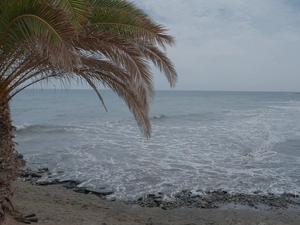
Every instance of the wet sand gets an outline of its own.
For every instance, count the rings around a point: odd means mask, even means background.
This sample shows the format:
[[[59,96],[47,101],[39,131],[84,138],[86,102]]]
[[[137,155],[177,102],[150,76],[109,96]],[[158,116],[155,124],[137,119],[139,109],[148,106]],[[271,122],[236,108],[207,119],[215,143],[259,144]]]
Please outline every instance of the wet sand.
[[[183,208],[171,210],[163,210],[159,208],[142,208],[138,207],[134,208],[128,206],[122,203],[104,201],[92,194],[84,195],[62,187],[53,185],[49,186],[36,186],[19,180],[14,183],[15,190],[14,199],[15,209],[23,214],[28,214],[35,213],[38,218],[38,223],[32,222],[32,224],[57,225],[136,225],[140,224],[149,225],[203,225],[228,225],[232,224],[249,225],[282,225],[287,224],[300,225],[300,209],[277,209],[271,210],[267,209],[257,209],[249,207],[231,204],[222,206],[218,209],[191,209]],[[13,217],[13,215],[9,215],[4,225],[20,225],[25,223],[17,222]]]

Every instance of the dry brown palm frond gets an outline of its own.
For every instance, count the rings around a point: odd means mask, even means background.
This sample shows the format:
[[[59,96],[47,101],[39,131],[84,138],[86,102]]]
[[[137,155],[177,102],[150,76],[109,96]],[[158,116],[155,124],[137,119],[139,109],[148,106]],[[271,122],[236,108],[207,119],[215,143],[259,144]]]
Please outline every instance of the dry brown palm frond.
[[[143,133],[146,137],[150,137],[151,131],[151,127],[148,114],[149,109],[143,106],[143,101],[141,101],[141,97],[138,93],[134,92],[132,88],[126,84],[128,82],[124,82],[115,76],[98,71],[94,72],[89,71],[81,70],[79,74],[80,76],[85,77],[85,76],[93,82],[97,81],[102,83],[106,87],[111,89],[118,94],[119,97],[123,98],[129,108],[133,114],[136,120],[138,125]]]
[[[28,53],[26,56],[28,60],[19,64],[18,70],[15,71],[13,79],[10,79],[11,82],[6,89],[5,95],[8,97],[9,93],[11,98],[20,91],[31,84],[55,78],[68,81],[75,78],[86,80],[93,89],[98,90],[96,84],[103,84],[103,86],[110,88],[123,98],[131,111],[132,111],[136,120],[144,135],[148,137],[150,136],[151,128],[148,116],[149,109],[147,95],[145,94],[146,90],[143,86],[136,84],[136,83],[132,76],[119,66],[105,59],[101,59],[82,57],[82,63],[77,70],[76,66],[73,74],[69,73],[66,69],[59,69],[52,66],[47,59],[38,54],[36,55],[31,52],[32,56]],[[102,97],[98,91],[97,92],[100,99],[104,104]],[[40,63],[38,67],[36,64]]]
[[[68,71],[72,72],[74,64],[81,64],[80,57],[76,52],[73,44],[68,42],[73,42],[70,40],[65,40],[58,46],[54,45],[50,45],[50,46],[46,44],[48,37],[48,32],[46,32],[38,38],[35,38],[37,47],[41,49],[39,54],[41,54],[48,58],[48,59],[53,65],[54,66],[67,68],[69,70]],[[43,49],[39,46],[45,46],[45,49]]]
[[[160,49],[153,45],[149,44],[145,44],[141,43],[143,44],[138,44],[138,47],[145,57],[153,62],[155,66],[159,68],[161,72],[163,72],[169,82],[171,87],[174,87],[176,82],[178,78],[177,73],[172,62],[171,61],[167,56],[165,52],[161,51]]]
[[[102,33],[79,35],[78,42],[79,43],[75,42],[77,47],[80,49],[84,49],[84,53],[92,56],[96,58],[106,58],[116,64],[125,69],[129,73],[131,74],[136,83],[142,84],[147,91],[147,95],[150,99],[154,96],[153,79],[149,65],[142,52],[137,48],[135,43],[130,40],[123,37],[121,35],[107,32]],[[82,42],[87,42],[90,44],[87,46],[82,46]]]
[[[89,66],[89,68],[82,68],[73,75],[79,77],[77,78],[86,80],[89,84],[102,84],[103,86],[111,89],[124,99],[129,108],[132,112],[142,132],[146,137],[150,137],[151,127],[148,116],[149,106],[145,107],[145,102],[147,103],[146,95],[142,95],[138,92],[134,92],[135,89],[132,88],[135,84],[131,79],[130,75],[126,73],[116,66],[108,62],[101,62],[99,59],[97,63],[101,63],[101,68]],[[26,77],[26,80],[32,80],[31,83],[36,83],[45,80],[55,78],[63,79],[67,79],[69,75],[66,75],[65,71],[59,71],[57,74],[49,73],[49,71],[43,71],[44,74],[42,76],[38,76],[34,73]],[[94,60],[90,61],[90,65],[98,65],[94,64]],[[85,65],[89,65],[85,59]],[[98,88],[94,85],[92,85],[92,88]],[[101,96],[98,91],[98,97]],[[37,73],[41,74],[42,70]],[[17,90],[20,91],[21,89]]]

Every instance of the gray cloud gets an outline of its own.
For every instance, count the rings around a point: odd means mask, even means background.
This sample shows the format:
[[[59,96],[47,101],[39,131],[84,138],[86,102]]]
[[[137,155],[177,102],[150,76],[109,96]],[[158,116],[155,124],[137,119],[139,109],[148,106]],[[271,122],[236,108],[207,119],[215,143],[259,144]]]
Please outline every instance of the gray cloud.
[[[170,29],[169,33],[176,38],[176,47],[168,49],[168,54],[175,64],[179,75],[179,79],[176,89],[187,90],[236,90],[259,91],[300,91],[300,12],[300,3],[295,0],[251,0],[247,1],[241,0],[150,0],[145,1],[133,0],[137,5],[145,10],[152,18]],[[167,80],[155,74],[155,88],[160,89],[168,89]]]

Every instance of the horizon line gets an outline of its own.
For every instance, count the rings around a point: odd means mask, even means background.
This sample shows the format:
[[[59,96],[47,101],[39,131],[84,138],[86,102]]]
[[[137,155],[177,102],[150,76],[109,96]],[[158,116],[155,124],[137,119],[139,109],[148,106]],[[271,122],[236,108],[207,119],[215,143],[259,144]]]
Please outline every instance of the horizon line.
[[[205,90],[187,89],[179,89],[171,88],[169,89],[156,89],[153,91],[186,91],[197,92],[195,91],[204,92],[257,92],[284,93],[300,93],[300,89],[299,91],[288,91],[270,90],[208,90],[210,89]],[[61,88],[35,87],[29,87],[25,90],[36,89],[45,90],[43,89],[52,90],[89,90],[93,91],[93,89],[91,88],[80,88],[68,87],[64,88],[60,87]],[[100,88],[97,90],[102,91],[114,91],[108,88]]]

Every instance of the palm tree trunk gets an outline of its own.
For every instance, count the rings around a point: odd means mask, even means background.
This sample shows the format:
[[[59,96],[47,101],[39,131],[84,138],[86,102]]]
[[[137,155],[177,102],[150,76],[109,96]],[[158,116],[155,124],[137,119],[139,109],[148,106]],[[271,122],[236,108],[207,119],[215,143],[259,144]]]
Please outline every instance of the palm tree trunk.
[[[12,202],[11,201],[13,193],[11,185],[13,181],[17,179],[17,173],[20,165],[19,160],[16,154],[15,155],[14,143],[13,139],[14,137],[12,133],[14,128],[12,125],[11,116],[8,101],[0,99],[0,225],[4,219],[5,214],[13,210]]]

